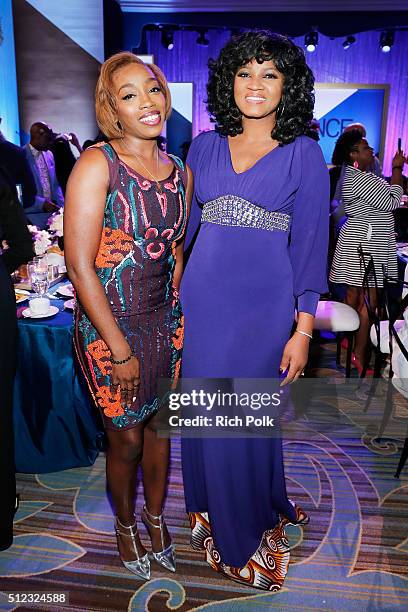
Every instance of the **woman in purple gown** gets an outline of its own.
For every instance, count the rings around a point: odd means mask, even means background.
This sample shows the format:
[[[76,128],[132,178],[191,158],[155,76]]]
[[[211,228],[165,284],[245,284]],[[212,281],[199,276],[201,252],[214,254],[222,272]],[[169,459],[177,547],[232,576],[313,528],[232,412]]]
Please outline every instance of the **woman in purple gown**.
[[[304,135],[313,114],[313,76],[306,64],[303,52],[286,38],[266,32],[248,32],[232,39],[224,48],[217,61],[211,62],[208,89],[208,106],[217,130],[200,134],[193,142],[188,155],[188,163],[194,174],[195,188],[185,248],[194,243],[182,283],[181,296],[185,318],[183,378],[278,378],[280,370],[286,373],[283,385],[296,380],[306,364],[315,311],[320,293],[326,291],[329,191],[328,173],[318,144]],[[279,437],[213,438],[210,433],[194,439],[182,438],[182,454],[186,505],[192,529],[192,546],[206,551],[207,560],[214,569],[235,580],[266,590],[278,590],[283,583],[289,560],[289,549],[284,530],[285,523],[305,523],[308,519],[298,506],[288,500],[285,484],[281,441]],[[296,307],[298,314],[296,332],[290,337]]]

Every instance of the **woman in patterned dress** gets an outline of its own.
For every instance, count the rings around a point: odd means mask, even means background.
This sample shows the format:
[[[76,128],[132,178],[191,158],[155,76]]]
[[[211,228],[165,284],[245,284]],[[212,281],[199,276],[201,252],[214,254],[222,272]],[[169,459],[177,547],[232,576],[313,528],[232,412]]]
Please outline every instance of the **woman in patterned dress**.
[[[68,184],[65,212],[65,254],[68,272],[77,295],[74,342],[78,358],[92,395],[101,412],[108,439],[107,478],[116,514],[116,532],[120,556],[125,566],[142,579],[150,578],[150,561],[138,535],[135,511],[135,490],[137,467],[142,464],[145,503],[141,517],[151,537],[154,559],[167,569],[175,571],[174,553],[169,534],[163,519],[163,507],[169,460],[169,441],[156,436],[155,423],[161,404],[157,389],[158,378],[167,378],[176,382],[180,368],[183,337],[183,319],[178,297],[178,289],[182,268],[182,241],[187,221],[186,190],[188,172],[179,159],[159,151],[156,140],[171,109],[170,93],[164,76],[155,65],[147,66],[130,52],[115,54],[103,64],[96,90],[96,110],[99,127],[110,139],[108,144],[88,149],[81,156],[74,169]]]

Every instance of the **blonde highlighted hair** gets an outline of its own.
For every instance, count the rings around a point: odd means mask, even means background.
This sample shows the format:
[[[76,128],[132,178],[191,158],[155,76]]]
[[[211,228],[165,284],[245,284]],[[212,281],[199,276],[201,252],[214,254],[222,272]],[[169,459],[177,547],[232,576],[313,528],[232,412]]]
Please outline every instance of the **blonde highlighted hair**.
[[[96,117],[98,125],[101,130],[109,139],[123,137],[123,132],[118,125],[118,120],[116,110],[116,103],[113,91],[113,76],[116,71],[130,64],[136,64],[143,65],[150,69],[156,78],[165,98],[165,111],[167,119],[171,111],[171,97],[167,82],[165,77],[161,70],[154,64],[146,64],[131,52],[120,52],[110,57],[102,64],[95,92],[95,101]]]

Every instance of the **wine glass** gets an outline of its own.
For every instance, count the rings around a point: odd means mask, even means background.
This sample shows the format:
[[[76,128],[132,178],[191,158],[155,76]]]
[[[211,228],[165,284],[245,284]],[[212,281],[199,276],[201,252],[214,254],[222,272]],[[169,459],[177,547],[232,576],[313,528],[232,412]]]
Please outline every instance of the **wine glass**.
[[[28,274],[30,279],[32,289],[36,292],[36,296],[42,298],[47,292],[49,288],[48,267],[47,258],[36,258],[27,265]]]

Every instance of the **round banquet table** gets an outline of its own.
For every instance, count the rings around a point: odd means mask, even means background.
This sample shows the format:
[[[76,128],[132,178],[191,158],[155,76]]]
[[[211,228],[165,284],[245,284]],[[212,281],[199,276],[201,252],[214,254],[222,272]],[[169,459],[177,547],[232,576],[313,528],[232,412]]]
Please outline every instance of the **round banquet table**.
[[[20,318],[22,310],[28,306],[28,301],[18,306],[19,326],[18,368],[15,381],[13,414],[14,422],[16,471],[28,473],[46,473],[93,464],[98,454],[102,436],[102,427],[87,391],[86,385],[76,366],[73,352],[72,335],[73,311],[63,310],[64,300],[51,300],[51,306],[58,306],[60,312],[53,317],[36,320]]]

